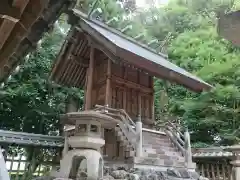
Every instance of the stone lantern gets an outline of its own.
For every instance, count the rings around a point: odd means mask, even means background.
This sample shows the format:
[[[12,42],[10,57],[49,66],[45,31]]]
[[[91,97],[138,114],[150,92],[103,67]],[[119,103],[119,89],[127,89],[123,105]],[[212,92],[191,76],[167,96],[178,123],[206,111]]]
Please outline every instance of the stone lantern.
[[[240,144],[238,145],[230,146],[224,149],[225,150],[233,153],[234,160],[230,162],[233,166],[233,170],[232,175],[233,180],[239,180],[240,178]]]
[[[66,114],[65,118],[69,124],[75,125],[75,129],[72,129],[72,133],[66,138],[67,144],[72,150],[67,151],[63,157],[60,163],[60,171],[59,173],[62,178],[71,178],[73,179],[85,177],[88,180],[95,180],[101,178],[103,175],[103,160],[100,152],[100,148],[105,144],[105,140],[103,139],[102,130],[102,126],[101,121],[97,117],[95,113],[94,115],[89,112],[88,113],[84,112],[75,112]]]

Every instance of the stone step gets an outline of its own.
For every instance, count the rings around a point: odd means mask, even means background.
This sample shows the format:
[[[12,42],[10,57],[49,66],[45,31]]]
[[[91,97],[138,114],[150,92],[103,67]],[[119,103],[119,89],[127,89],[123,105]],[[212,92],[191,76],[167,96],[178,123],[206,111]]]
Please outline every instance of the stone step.
[[[170,156],[175,156],[184,157],[178,152],[165,152],[165,155]],[[159,154],[158,151],[157,153]]]
[[[149,137],[143,136],[144,141],[145,140],[152,141],[165,141],[169,142],[172,141],[168,138],[154,137]]]
[[[176,148],[175,147],[168,144],[164,145],[165,144],[161,145],[157,144],[159,145],[156,144],[155,145],[153,144],[144,144],[146,143],[142,144],[146,147],[150,147],[154,149],[165,149],[174,150],[175,152]]]
[[[157,150],[150,147],[147,147],[143,146],[143,152],[146,153],[157,153]],[[164,154],[163,150],[162,153]]]
[[[181,162],[184,162],[184,158],[182,157],[174,155],[176,156],[174,156],[164,155],[166,154],[162,155],[164,154],[159,154],[147,153],[147,157],[155,158],[164,159],[169,159]]]
[[[143,138],[143,142],[156,143],[170,143],[171,145],[171,141],[167,139],[149,139]]]
[[[120,146],[124,146],[125,152],[125,157],[130,158],[135,158],[136,163],[140,164],[144,164],[152,166],[157,165],[155,166],[170,167],[184,167],[185,163],[185,159],[184,158],[173,145],[168,137],[164,135],[153,134],[149,134],[143,133],[143,157],[133,157],[137,155],[130,143],[127,139],[124,134],[121,130],[120,127],[116,127],[115,130],[115,134],[117,138],[117,139],[120,143]]]
[[[185,165],[185,163],[184,162],[180,162],[168,159],[162,159],[146,157],[134,157],[133,160],[135,164],[148,165],[155,166],[172,167],[184,167]]]
[[[157,139],[153,138],[152,139],[143,137],[143,142],[157,143],[170,143],[172,142],[168,139],[159,139],[155,138]]]
[[[182,154],[179,152],[174,148],[169,148],[171,149],[163,147],[155,148],[154,148],[150,145],[143,145],[143,152],[150,153],[162,154],[169,155],[181,156],[182,158]]]
[[[163,148],[159,149],[157,149],[149,147],[143,147],[143,151],[146,152],[150,153],[163,154],[173,155],[182,156],[182,154],[176,150],[174,151],[170,151]]]
[[[154,145],[158,146],[156,145],[165,146],[172,146],[174,145],[170,142],[163,142],[165,141],[161,142],[156,142],[158,141],[153,142],[147,141],[143,141],[143,144],[150,144]]]
[[[169,151],[173,152],[177,151],[177,149],[173,147],[163,146],[153,146],[150,148],[158,150]]]

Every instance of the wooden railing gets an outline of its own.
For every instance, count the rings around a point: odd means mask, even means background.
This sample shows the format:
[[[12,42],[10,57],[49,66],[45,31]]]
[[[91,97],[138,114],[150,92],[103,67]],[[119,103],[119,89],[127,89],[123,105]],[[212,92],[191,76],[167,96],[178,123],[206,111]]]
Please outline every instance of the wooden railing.
[[[184,135],[176,126],[177,125],[175,125],[169,121],[165,124],[165,131],[167,135],[173,143],[178,149],[185,158],[185,161],[186,165],[192,164],[192,156],[190,140],[190,135],[188,131],[188,129],[185,129]]]
[[[131,144],[135,148],[136,148],[138,140],[138,137],[137,132],[135,126],[136,128],[136,123],[134,123],[130,116],[126,113],[126,111],[122,109],[118,109],[110,108],[106,106],[96,105],[94,111],[102,113],[117,119],[120,120],[118,125],[121,129],[127,139]]]
[[[170,122],[167,122],[165,126],[165,131],[166,133],[174,144],[182,154],[184,157],[185,153],[185,138],[184,136],[175,125]]]

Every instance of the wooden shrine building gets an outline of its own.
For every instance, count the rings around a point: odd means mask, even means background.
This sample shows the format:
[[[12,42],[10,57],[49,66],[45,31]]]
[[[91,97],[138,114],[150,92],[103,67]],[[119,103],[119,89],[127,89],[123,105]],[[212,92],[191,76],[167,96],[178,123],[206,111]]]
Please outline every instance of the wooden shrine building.
[[[74,12],[78,19],[76,23],[71,29],[55,63],[51,73],[51,79],[57,83],[68,86],[85,89],[85,110],[92,109],[97,104],[115,108],[125,109],[128,114],[135,120],[140,115],[144,124],[150,125],[154,123],[154,100],[153,77],[165,79],[182,85],[196,92],[207,90],[212,87],[210,85],[167,60],[166,56],[157,53],[141,44],[138,43],[115,30],[98,21],[90,20],[85,17],[78,14],[78,10]]]
[[[143,128],[147,128],[143,134],[143,140],[146,145],[150,143],[155,144],[155,132],[149,132],[152,128],[155,122],[154,111],[154,77],[164,79],[184,86],[195,92],[199,92],[210,89],[212,86],[207,83],[167,60],[167,57],[154,51],[119,32],[98,21],[89,19],[85,15],[81,14],[78,10],[74,9],[74,23],[66,39],[54,64],[50,77],[54,81],[59,84],[71,87],[76,87],[85,90],[85,97],[84,110],[93,110],[97,104],[110,108],[114,111],[122,109],[128,114],[123,115],[130,121],[124,121],[125,124],[131,122],[132,125],[127,128],[138,127],[133,123],[141,121]],[[105,143],[104,154],[112,157],[127,158],[124,154],[120,153],[121,145],[117,143],[124,138],[115,139],[114,132],[108,129],[104,129],[104,135]],[[157,138],[162,139],[166,139],[167,143],[171,146],[164,132],[157,132]],[[158,151],[163,146],[159,143],[159,146],[149,151]],[[184,147],[181,147],[182,152],[184,155]],[[129,130],[125,129],[125,136]],[[171,155],[167,156],[164,158],[170,158]],[[130,135],[127,139],[131,141]],[[166,166],[162,164],[158,166]],[[149,150],[143,150],[146,152]]]

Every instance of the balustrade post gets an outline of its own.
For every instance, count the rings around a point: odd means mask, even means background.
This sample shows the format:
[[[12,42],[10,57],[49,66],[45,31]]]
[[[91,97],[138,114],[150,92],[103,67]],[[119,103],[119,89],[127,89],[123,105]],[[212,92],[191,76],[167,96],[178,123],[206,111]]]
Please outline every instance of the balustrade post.
[[[231,161],[231,163],[233,166],[233,168],[232,173],[230,178],[234,180],[239,180],[240,176],[240,160],[234,160],[236,161]]]
[[[136,132],[138,137],[137,142],[136,151],[136,155],[137,157],[141,157],[142,155],[142,143],[143,145],[142,140],[143,142],[142,133],[142,126],[141,117],[140,114],[136,123]]]
[[[190,134],[188,130],[187,128],[184,134],[185,144],[185,162],[188,168],[192,168],[191,166],[193,165],[192,158],[191,145],[190,138]]]
[[[64,147],[62,153],[62,157],[64,157],[67,153],[69,150],[68,137],[68,132],[65,132],[64,137],[65,141],[64,139]]]
[[[240,178],[240,144],[238,145],[236,145],[225,148],[226,151],[229,151],[233,153],[233,159],[234,157],[233,161],[229,162],[231,163],[233,167],[232,169],[232,173],[230,179],[237,180],[239,180]]]

